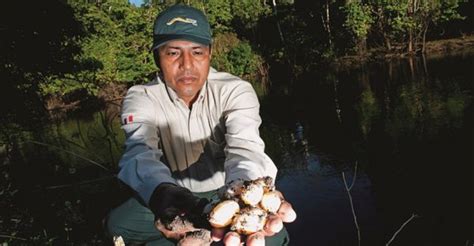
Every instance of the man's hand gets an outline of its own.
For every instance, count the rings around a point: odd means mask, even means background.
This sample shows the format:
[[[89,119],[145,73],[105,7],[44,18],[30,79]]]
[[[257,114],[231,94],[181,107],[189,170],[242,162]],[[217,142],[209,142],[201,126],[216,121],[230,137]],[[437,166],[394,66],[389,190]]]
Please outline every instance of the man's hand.
[[[168,238],[179,239],[183,237],[186,232],[194,230],[194,226],[188,219],[195,215],[199,215],[202,213],[202,209],[207,202],[207,201],[200,199],[192,194],[188,189],[174,185],[175,184],[164,183],[157,187],[150,199],[149,206],[155,215],[156,227]]]
[[[280,231],[283,227],[283,223],[289,223],[293,222],[296,218],[296,213],[289,202],[285,201],[281,192],[278,192],[282,200],[282,204],[276,214],[268,216],[264,229],[262,230],[247,236],[246,245],[251,246],[265,245],[265,237],[274,235]],[[238,233],[234,232],[226,232],[226,228],[212,228],[212,239],[215,241],[219,241],[223,239],[224,244],[227,246],[239,246],[241,243],[241,237]]]

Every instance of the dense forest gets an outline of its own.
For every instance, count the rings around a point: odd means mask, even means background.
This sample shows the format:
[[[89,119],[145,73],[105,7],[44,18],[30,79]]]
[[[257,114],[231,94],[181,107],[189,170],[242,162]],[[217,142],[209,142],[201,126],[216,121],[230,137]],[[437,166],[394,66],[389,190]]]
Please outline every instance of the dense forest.
[[[83,224],[84,216],[78,212],[83,204],[78,200],[69,199],[65,204],[51,204],[50,208],[38,207],[36,211],[27,210],[15,205],[43,197],[18,197],[17,192],[22,189],[10,174],[15,171],[11,163],[23,161],[13,159],[22,132],[40,135],[34,131],[53,119],[62,118],[64,113],[71,110],[96,111],[104,106],[106,102],[119,102],[127,88],[135,84],[147,82],[157,71],[150,49],[152,41],[152,25],[157,14],[167,7],[176,3],[188,4],[203,10],[208,16],[213,32],[213,50],[212,67],[239,76],[252,83],[259,96],[263,97],[280,84],[286,84],[290,91],[299,80],[309,74],[338,66],[394,57],[422,56],[428,53],[449,51],[465,45],[474,45],[474,1],[462,0],[346,0],[342,1],[268,0],[147,0],[140,6],[136,6],[125,0],[45,0],[41,1],[9,1],[3,4],[0,16],[0,75],[3,87],[1,91],[0,163],[0,242],[23,243],[27,241],[37,244],[78,243],[102,245],[104,241],[99,222],[104,211],[98,210],[87,216],[98,218],[93,228]],[[46,228],[36,221],[47,221],[49,218],[36,217],[31,214],[41,214],[41,209],[51,209],[65,221],[64,225]],[[80,224],[82,232],[70,238],[71,224]],[[113,121],[105,116],[98,120],[105,125]],[[112,175],[116,171],[114,166],[103,168]],[[92,144],[97,152],[104,151],[98,143]],[[108,136],[113,130],[105,127],[103,135]],[[32,171],[25,179],[35,179]],[[64,172],[75,173],[74,168]],[[459,40],[451,43],[442,40]]]
[[[457,0],[405,0],[389,1],[381,0],[359,1],[303,1],[231,0],[146,1],[139,8],[123,0],[72,1],[50,0],[38,2],[34,1],[27,4],[21,2],[7,3],[1,18],[2,48],[2,73],[8,87],[3,90],[6,95],[16,95],[33,99],[32,95],[39,95],[38,100],[45,100],[52,97],[97,96],[102,88],[112,84],[129,85],[146,81],[156,69],[149,51],[153,20],[162,9],[177,2],[193,5],[206,13],[213,28],[214,48],[213,66],[220,70],[228,71],[252,82],[262,94],[272,77],[293,80],[306,70],[311,70],[343,56],[355,55],[414,54],[426,52],[426,41],[454,37],[463,37],[471,34],[473,25],[472,2]]]

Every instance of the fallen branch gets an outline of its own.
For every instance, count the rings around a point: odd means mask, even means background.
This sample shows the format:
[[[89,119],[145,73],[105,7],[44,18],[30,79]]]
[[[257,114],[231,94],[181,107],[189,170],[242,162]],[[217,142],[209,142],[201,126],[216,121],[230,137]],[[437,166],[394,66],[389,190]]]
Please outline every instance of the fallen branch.
[[[414,214],[412,214],[412,215],[408,220],[404,222],[401,226],[394,234],[391,239],[387,242],[386,246],[390,245],[390,244],[403,229],[410,221],[414,219],[419,217],[418,215]]]
[[[114,178],[117,176],[115,175],[111,175],[113,176],[108,176],[95,179],[83,181],[78,183],[72,184],[66,184],[53,186],[45,187],[46,190],[71,187],[77,185],[82,185],[89,184],[105,180],[109,179]]]
[[[0,235],[0,238],[5,238],[19,240],[23,241],[27,241],[27,239],[19,237],[12,236],[6,235]]]
[[[111,171],[109,169],[102,165],[92,160],[77,154],[71,151],[60,148],[53,145],[48,144],[32,140],[28,141],[26,141],[32,143],[49,147],[55,148],[70,154],[87,161],[107,171]]]
[[[355,168],[352,182],[350,186],[348,186],[344,172],[342,172],[342,175],[344,183],[349,199],[353,216],[355,225],[357,230],[358,241],[358,245],[360,246],[361,244],[361,237],[360,228],[357,219],[353,202],[352,197],[350,192],[353,187],[355,183],[357,171],[357,163],[358,165],[357,161],[355,164]]]

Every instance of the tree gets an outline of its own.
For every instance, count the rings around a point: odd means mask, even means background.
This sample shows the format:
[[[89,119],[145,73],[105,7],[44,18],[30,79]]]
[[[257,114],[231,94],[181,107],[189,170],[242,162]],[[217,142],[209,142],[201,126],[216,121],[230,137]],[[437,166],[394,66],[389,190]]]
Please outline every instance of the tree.
[[[380,34],[386,47],[389,52],[392,48],[392,43],[403,42],[407,30],[411,24],[406,10],[408,7],[408,1],[402,0],[371,0],[370,4],[372,7],[372,11],[374,18],[376,24],[373,31]]]
[[[359,54],[363,54],[366,50],[367,46],[367,37],[373,23],[373,18],[371,14],[371,10],[369,5],[356,0],[349,0],[346,4],[342,9],[346,14],[346,20],[343,26],[347,28],[353,35],[356,44],[356,48]]]
[[[90,94],[96,94],[102,86],[111,83],[127,83],[145,80],[147,75],[155,70],[152,56],[149,51],[153,21],[158,9],[147,7],[139,8],[132,5],[126,0],[106,0],[95,2],[71,1],[67,2],[74,11],[74,16],[80,24],[85,34],[84,39],[77,40],[82,52],[75,57],[79,70],[73,73],[68,73],[63,76],[53,76],[48,79],[48,83],[44,83],[41,88],[44,94],[58,94],[63,95],[76,90],[85,90]]]
[[[418,45],[421,41],[422,45],[421,51],[425,52],[426,37],[430,27],[434,25],[438,25],[449,21],[463,18],[458,11],[459,4],[465,0],[372,0],[368,2],[372,8],[372,12],[376,21],[375,30],[381,34],[388,50],[392,49],[392,41],[405,42],[407,52],[412,53],[417,51]]]
[[[465,18],[461,16],[458,11],[459,3],[465,1],[461,0],[420,0],[419,14],[418,15],[416,21],[418,29],[417,40],[422,39],[422,47],[421,52],[425,54],[426,41],[426,37],[428,30],[431,25],[436,25],[447,22],[452,20],[461,19]]]

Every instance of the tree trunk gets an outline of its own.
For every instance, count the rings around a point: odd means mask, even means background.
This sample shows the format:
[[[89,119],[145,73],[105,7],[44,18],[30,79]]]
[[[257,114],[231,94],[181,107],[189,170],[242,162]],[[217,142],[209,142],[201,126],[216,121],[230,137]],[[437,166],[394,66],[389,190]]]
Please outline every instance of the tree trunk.
[[[409,53],[413,53],[414,49],[414,38],[413,31],[414,33],[413,27],[410,26],[408,32],[408,43],[407,52]],[[417,0],[409,0],[408,5],[408,11],[407,9],[408,18],[412,19],[413,21],[416,10]]]
[[[328,46],[331,47],[332,47],[332,39],[330,23],[330,15],[329,4],[329,0],[327,0],[324,8],[324,13],[321,13],[321,18],[324,30],[327,32],[328,36]]]
[[[387,18],[385,17],[384,10],[381,6],[378,6],[376,10],[376,14],[378,21],[376,21],[378,29],[382,36],[384,43],[386,46],[387,51],[389,51],[392,49],[391,42],[386,30],[387,22]]]
[[[422,41],[422,53],[425,54],[426,50],[426,36],[428,29],[429,25],[429,21],[426,25],[426,26],[423,32]]]
[[[414,81],[415,77],[415,70],[414,63],[414,59],[413,57],[409,57],[408,60],[410,70],[411,80],[412,81]]]
[[[285,42],[285,41],[283,33],[281,29],[281,28],[277,15],[278,15],[277,10],[276,0],[273,0],[272,3],[274,11],[274,15],[276,19],[277,28],[279,32],[280,38],[281,41],[284,46]]]
[[[385,44],[388,51],[389,49],[389,52],[392,48],[390,39],[384,35]]]
[[[425,53],[422,53],[422,59],[425,76],[423,77],[428,78],[429,76],[427,65]]]
[[[409,27],[408,34],[408,44],[407,51],[408,53],[412,53],[413,51],[413,31],[411,27]]]
[[[328,32],[328,41],[329,47],[332,47],[332,38],[330,22],[330,5],[329,0],[327,0],[326,3],[326,9],[325,7],[326,13],[326,19],[325,23],[326,27],[326,31]]]
[[[367,39],[365,38],[359,38],[357,42],[357,50],[358,54],[362,56],[366,54],[367,48]]]

